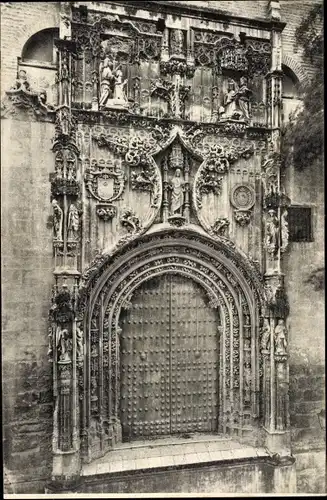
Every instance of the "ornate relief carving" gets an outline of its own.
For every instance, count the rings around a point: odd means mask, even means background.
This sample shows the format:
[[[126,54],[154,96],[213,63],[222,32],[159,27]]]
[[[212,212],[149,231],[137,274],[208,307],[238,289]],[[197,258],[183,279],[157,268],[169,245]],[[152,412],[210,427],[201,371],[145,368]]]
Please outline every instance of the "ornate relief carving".
[[[73,149],[59,149],[55,154],[55,172],[51,176],[51,191],[53,196],[60,196],[64,195],[77,196],[81,190],[77,178],[77,154]]]
[[[120,222],[124,228],[125,227],[126,227],[129,233],[136,233],[140,231],[141,227],[139,219],[133,210],[129,208],[125,208],[122,212],[120,216]]]
[[[217,43],[218,71],[229,70],[238,71],[246,73],[248,70],[248,63],[246,51],[245,47],[234,39],[226,37],[222,37]]]
[[[231,194],[231,201],[232,205],[237,209],[234,212],[234,216],[237,223],[242,226],[249,224],[251,217],[252,213],[250,209],[252,208],[255,202],[255,193],[253,188],[249,185],[237,185],[232,188]]]
[[[252,77],[258,75],[264,76],[270,71],[271,61],[271,55],[272,49],[271,44],[269,40],[263,40],[253,39],[246,37],[245,44],[247,52],[247,57],[249,64],[249,75]]]
[[[100,94],[99,103],[100,109],[104,107],[107,108],[126,108],[128,105],[127,96],[125,92],[125,88],[127,84],[127,79],[123,79],[123,73],[116,61],[111,59],[107,55],[100,63],[99,67],[100,81]]]
[[[234,210],[234,216],[235,220],[239,225],[243,227],[249,224],[250,220],[251,220],[252,212],[248,210]]]
[[[115,206],[114,205],[98,204],[96,208],[96,212],[99,218],[105,220],[103,221],[108,221],[113,219],[117,214],[117,210]]]
[[[151,83],[151,96],[156,96],[165,100],[168,104],[168,116],[173,116],[181,118],[184,110],[185,104],[190,92],[191,88],[190,86],[186,86],[179,83],[178,84],[165,80],[158,80]]]
[[[212,226],[212,232],[217,235],[219,235],[226,236],[230,223],[228,219],[226,218],[218,218]]]
[[[93,159],[90,167],[86,169],[85,176],[85,181],[87,189],[92,196],[99,201],[106,202],[112,202],[119,199],[123,193],[125,186],[126,176],[123,170],[114,162],[110,160],[106,162],[98,163]]]
[[[234,163],[240,156],[244,157],[248,157],[252,155],[254,151],[252,146],[241,149],[236,149],[232,147],[226,149],[222,146],[212,145],[206,152],[201,150],[201,154],[206,158],[204,162],[199,169],[194,182],[194,197],[196,208],[197,209],[201,208],[203,195],[211,193],[218,195],[221,193],[222,179],[221,174],[226,172],[230,165],[230,163]]]
[[[231,191],[231,202],[234,207],[239,210],[250,210],[254,206],[255,202],[255,192],[251,185],[245,184],[238,184],[233,187]]]
[[[124,160],[129,166],[138,167],[142,167],[142,171],[131,171],[131,185],[132,189],[140,190],[151,193],[151,207],[158,207],[161,189],[159,173],[155,163],[152,157],[158,146],[158,142],[165,136],[163,131],[159,127],[155,127],[150,133],[148,137],[142,137],[135,135],[129,138],[120,136],[111,138],[107,138],[104,134],[92,137],[98,142],[99,146],[107,146],[109,149],[117,154],[124,155]]]
[[[234,80],[230,79],[228,82],[228,92],[224,95],[223,106],[221,109],[220,119],[224,119],[241,120],[246,122],[250,122],[250,116],[249,103],[252,92],[247,85],[247,81],[246,77],[241,77],[239,87]]]
[[[180,75],[181,77],[185,77],[190,80],[194,75],[195,69],[195,65],[188,62],[183,61],[175,59],[171,59],[167,61],[160,61],[160,72],[163,76],[172,75]]]
[[[54,110],[54,107],[47,103],[47,95],[45,90],[39,91],[40,92],[33,91],[28,80],[26,70],[20,69],[17,74],[17,78],[14,85],[6,93],[11,104],[20,109],[31,109],[36,116],[43,116]]]

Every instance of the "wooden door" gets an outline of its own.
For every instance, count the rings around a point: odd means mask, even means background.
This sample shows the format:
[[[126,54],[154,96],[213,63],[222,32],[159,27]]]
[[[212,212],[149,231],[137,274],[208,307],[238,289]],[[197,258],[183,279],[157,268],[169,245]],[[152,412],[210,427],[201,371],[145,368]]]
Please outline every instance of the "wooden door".
[[[192,432],[216,432],[218,422],[218,324],[217,311],[209,308],[204,290],[191,280],[178,275],[167,274],[145,282],[133,295],[132,306],[121,320],[122,331],[121,338],[121,417],[124,438],[136,438]]]

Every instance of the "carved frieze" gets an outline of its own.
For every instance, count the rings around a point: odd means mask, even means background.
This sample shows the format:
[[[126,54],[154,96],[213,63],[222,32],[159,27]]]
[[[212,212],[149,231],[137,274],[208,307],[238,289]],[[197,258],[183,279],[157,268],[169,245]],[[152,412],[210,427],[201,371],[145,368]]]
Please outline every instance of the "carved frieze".
[[[218,71],[227,70],[240,71],[238,72],[246,73],[248,70],[248,61],[247,56],[246,49],[241,43],[236,41],[234,38],[226,37],[222,37],[218,42],[216,46],[217,55],[218,61]]]
[[[160,72],[163,76],[172,75],[179,75],[188,79],[193,78],[195,70],[195,65],[188,62],[175,59],[171,59],[167,61],[160,61]]]

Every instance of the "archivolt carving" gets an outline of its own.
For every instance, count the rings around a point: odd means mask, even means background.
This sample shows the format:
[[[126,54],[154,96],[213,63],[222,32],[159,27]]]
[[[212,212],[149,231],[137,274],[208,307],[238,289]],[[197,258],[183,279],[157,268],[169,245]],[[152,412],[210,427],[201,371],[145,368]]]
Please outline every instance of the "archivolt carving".
[[[219,405],[221,412],[220,431],[226,433],[230,432],[234,425],[243,426],[241,415],[243,406],[251,411],[248,415],[256,415],[258,402],[254,401],[251,410],[247,396],[249,388],[258,375],[255,367],[245,355],[249,348],[254,354],[256,347],[255,335],[256,327],[254,309],[255,299],[249,286],[236,270],[229,270],[226,266],[231,266],[224,257],[211,247],[207,245],[205,250],[200,237],[198,241],[188,238],[168,240],[167,235],[164,240],[144,237],[143,244],[125,251],[108,260],[109,268],[102,267],[102,272],[91,295],[91,299],[84,322],[84,330],[87,336],[86,345],[90,345],[91,373],[89,383],[91,398],[91,414],[101,422],[108,422],[112,432],[117,434],[113,440],[119,440],[119,430],[118,413],[120,388],[119,379],[119,338],[120,334],[119,319],[121,309],[134,291],[141,283],[151,278],[168,272],[182,274],[196,281],[207,291],[212,306],[220,311],[221,323],[221,347],[223,355],[220,375],[226,382],[222,389]],[[107,327],[103,329],[101,352],[97,350],[99,330],[99,317],[106,318]],[[88,448],[92,444],[94,457],[104,452],[94,448],[94,440],[89,435]],[[240,349],[244,349],[245,362],[241,364]],[[103,366],[107,367],[108,377],[102,378]],[[87,406],[85,401],[82,412],[87,412]],[[116,431],[113,430],[113,422],[116,422]],[[99,390],[105,383],[105,391]],[[106,433],[103,427],[99,432]],[[245,385],[240,381],[247,380]],[[110,393],[109,401],[105,401]]]

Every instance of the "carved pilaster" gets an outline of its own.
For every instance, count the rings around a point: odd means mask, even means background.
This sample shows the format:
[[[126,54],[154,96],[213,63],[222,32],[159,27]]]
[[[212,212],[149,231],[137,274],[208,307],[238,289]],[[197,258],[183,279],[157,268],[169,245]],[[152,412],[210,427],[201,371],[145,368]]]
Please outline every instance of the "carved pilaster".
[[[263,361],[264,416],[264,427],[267,433],[267,445],[270,451],[277,452],[283,455],[290,453],[289,433],[289,400],[288,396],[289,384],[288,353],[288,334],[286,326],[286,319],[288,312],[288,307],[287,298],[285,294],[283,274],[275,273],[277,274],[265,275],[266,287],[266,301],[267,305],[264,322],[261,333],[261,353]]]
[[[52,306],[50,311],[51,333],[49,354],[53,363],[53,373],[54,395],[55,403],[54,408],[53,449],[53,470],[52,475],[53,479],[67,477],[72,478],[79,475],[80,469],[79,449],[78,392],[76,383],[77,365],[77,358],[81,358],[80,344],[76,332],[75,310],[77,286],[76,277],[57,277],[54,289]],[[67,456],[69,456],[69,467],[67,468]]]
[[[79,250],[81,235],[81,218],[79,166],[79,152],[76,146],[76,126],[71,114],[73,70],[73,59],[75,51],[75,44],[71,39],[71,4],[67,2],[61,4],[60,39],[55,42],[58,52],[58,72],[57,76],[58,94],[58,106],[56,110],[55,135],[53,149],[55,164],[54,172],[50,176],[51,187],[54,253],[54,269],[55,283],[53,301],[50,313],[51,323],[49,353],[53,362],[53,379],[55,404],[53,438],[53,465],[52,478],[55,482],[62,479],[71,480],[80,475],[80,442],[78,376],[77,366],[83,364],[84,350],[80,327],[76,324],[76,301],[79,275],[78,266]]]

